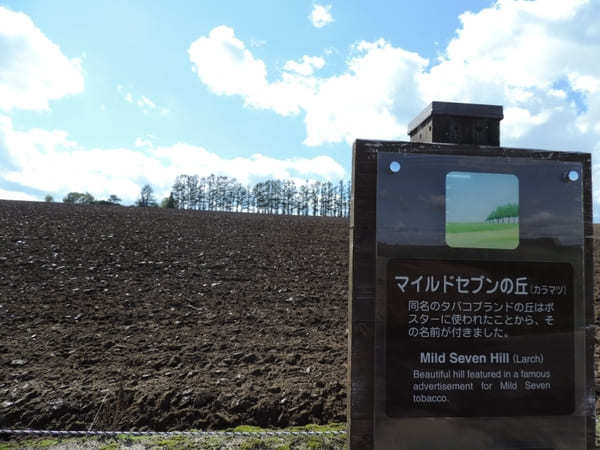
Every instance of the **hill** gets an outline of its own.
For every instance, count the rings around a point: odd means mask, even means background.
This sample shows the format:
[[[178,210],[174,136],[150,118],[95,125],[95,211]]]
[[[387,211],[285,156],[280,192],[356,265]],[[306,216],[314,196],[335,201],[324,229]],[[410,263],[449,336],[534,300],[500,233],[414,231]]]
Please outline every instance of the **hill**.
[[[279,426],[345,421],[348,223],[346,219],[279,216],[0,201],[0,368],[0,427],[60,429],[144,429],[160,430],[227,427],[242,424]]]

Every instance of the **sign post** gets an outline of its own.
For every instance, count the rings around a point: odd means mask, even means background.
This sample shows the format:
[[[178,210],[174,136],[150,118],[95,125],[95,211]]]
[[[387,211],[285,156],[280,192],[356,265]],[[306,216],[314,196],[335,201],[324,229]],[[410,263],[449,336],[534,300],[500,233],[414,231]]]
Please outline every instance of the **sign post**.
[[[348,416],[350,449],[455,449],[459,450],[595,449],[593,344],[591,156],[585,153],[528,150],[498,147],[502,106],[434,102],[409,125],[410,142],[355,141],[353,156],[353,203],[351,215],[351,236],[349,320],[349,387]]]

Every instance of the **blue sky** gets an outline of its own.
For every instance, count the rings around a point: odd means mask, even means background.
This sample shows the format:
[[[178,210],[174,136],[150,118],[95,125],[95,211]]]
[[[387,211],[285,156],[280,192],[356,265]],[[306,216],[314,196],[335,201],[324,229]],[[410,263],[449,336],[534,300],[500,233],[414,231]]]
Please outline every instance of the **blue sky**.
[[[600,3],[596,0],[537,0],[392,2],[374,1],[314,2],[309,1],[97,2],[63,1],[0,1],[0,198],[41,200],[47,193],[60,200],[68,191],[89,191],[99,199],[115,193],[129,203],[134,201],[142,185],[151,182],[159,198],[167,194],[177,174],[216,174],[233,176],[246,184],[270,177],[334,181],[350,178],[351,143],[357,138],[406,140],[406,124],[432,100],[503,104],[506,112],[502,127],[502,145],[517,147],[600,152]],[[597,213],[600,193],[596,188],[594,200]]]
[[[519,192],[518,179],[515,175],[507,174],[466,172],[449,172],[446,177],[446,223],[455,222],[463,223],[484,222],[488,216],[496,207],[508,204],[519,204]]]

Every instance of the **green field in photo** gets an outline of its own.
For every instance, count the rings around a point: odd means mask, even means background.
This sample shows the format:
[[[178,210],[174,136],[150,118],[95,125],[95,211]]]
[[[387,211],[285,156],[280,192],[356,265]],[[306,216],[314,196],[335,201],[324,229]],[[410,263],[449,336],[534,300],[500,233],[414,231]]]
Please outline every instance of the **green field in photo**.
[[[446,223],[446,242],[451,247],[474,248],[513,249],[517,247],[519,243],[519,223]]]

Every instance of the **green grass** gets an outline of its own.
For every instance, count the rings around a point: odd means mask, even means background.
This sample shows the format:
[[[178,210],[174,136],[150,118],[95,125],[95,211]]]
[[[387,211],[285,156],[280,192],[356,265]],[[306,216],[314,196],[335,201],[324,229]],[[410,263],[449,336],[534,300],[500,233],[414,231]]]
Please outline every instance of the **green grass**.
[[[33,439],[25,440],[17,442],[0,443],[0,450],[11,450],[19,448],[49,448],[57,445],[60,441],[56,439],[41,438],[39,439]]]
[[[321,432],[340,431],[346,431],[346,423],[332,423],[330,424],[324,425],[310,424],[302,426],[294,426],[286,428],[287,431],[317,431]]]
[[[446,242],[450,247],[469,248],[511,249],[515,249],[519,243],[519,224],[515,223],[511,224],[473,223],[446,223]]]
[[[242,432],[258,432],[267,431],[269,430],[260,427],[248,425],[241,425],[234,428],[227,429],[227,431]]]
[[[346,430],[346,423],[332,423],[324,425],[313,424],[309,424],[302,426],[293,426],[285,428],[285,431],[316,431],[321,432],[342,431]],[[245,425],[241,425],[234,428],[229,428],[224,431],[247,432],[255,432],[274,431],[275,429],[262,428],[257,426]]]
[[[213,436],[199,437],[177,436],[140,436],[120,435],[112,437],[65,438],[53,439],[44,438],[25,440],[16,440],[8,442],[0,442],[0,450],[32,449],[43,448],[49,450],[63,450],[81,447],[84,442],[99,450],[114,450],[130,448],[134,444],[148,450],[186,450],[190,449],[213,450],[232,449],[255,450],[295,450],[306,449],[335,450],[345,448],[346,433],[340,435],[306,436],[295,435],[291,436]],[[305,426],[287,427],[285,431],[345,431],[345,423],[334,423],[325,425],[318,425],[310,424]],[[246,425],[224,430],[250,433],[256,433],[275,430]]]
[[[176,436],[172,437],[158,440],[152,443],[153,447],[162,449],[175,450],[183,450],[192,449],[196,448],[193,443],[188,438],[180,436]]]
[[[120,448],[120,444],[117,442],[111,442],[113,443],[106,444],[99,448],[99,450],[119,450]]]

